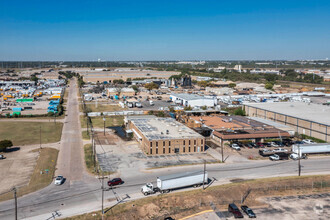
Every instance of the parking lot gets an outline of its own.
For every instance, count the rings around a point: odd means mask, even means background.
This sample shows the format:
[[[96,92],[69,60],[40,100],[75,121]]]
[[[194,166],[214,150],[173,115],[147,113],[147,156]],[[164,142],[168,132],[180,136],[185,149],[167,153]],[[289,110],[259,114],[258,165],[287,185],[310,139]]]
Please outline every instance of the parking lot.
[[[166,155],[148,156],[140,149],[138,144],[135,140],[131,141],[126,141],[122,139],[115,134],[111,132],[107,132],[106,140],[104,140],[99,144],[96,145],[97,158],[99,162],[101,168],[105,171],[119,172],[122,174],[128,175],[132,172],[141,171],[156,168],[171,166],[175,166],[195,164],[200,164],[205,162],[208,163],[215,163],[219,161],[206,152],[201,153],[187,154]]]
[[[330,193],[321,193],[323,194],[304,195],[296,196],[276,197],[266,198],[262,200],[269,206],[262,208],[252,208],[257,217],[257,219],[270,220],[274,219],[289,220],[312,219],[326,220],[330,218]],[[205,219],[212,220],[216,220],[220,219],[218,216],[219,214],[226,217],[226,219],[235,219],[233,215],[226,210],[221,210],[220,209],[221,213],[212,212],[208,212],[204,214],[188,218],[190,220],[200,220]],[[244,219],[249,217],[244,213]]]

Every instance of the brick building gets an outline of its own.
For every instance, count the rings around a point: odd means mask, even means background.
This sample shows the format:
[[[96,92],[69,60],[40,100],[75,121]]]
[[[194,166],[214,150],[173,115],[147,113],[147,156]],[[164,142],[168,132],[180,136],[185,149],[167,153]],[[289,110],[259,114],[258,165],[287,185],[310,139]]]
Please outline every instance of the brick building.
[[[205,141],[204,137],[193,130],[178,122],[171,118],[161,118],[153,116],[127,116],[125,119],[127,129],[129,129],[133,132],[134,136],[139,143],[141,148],[146,154],[153,155],[167,154],[188,153],[196,153],[204,151]]]

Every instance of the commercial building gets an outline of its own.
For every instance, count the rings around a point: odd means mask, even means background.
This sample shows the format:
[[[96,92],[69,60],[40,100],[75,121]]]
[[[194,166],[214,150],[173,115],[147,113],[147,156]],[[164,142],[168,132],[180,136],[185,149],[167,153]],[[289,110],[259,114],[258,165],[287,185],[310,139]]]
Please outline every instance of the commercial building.
[[[205,134],[209,134],[213,139],[222,143],[225,141],[248,140],[258,142],[268,138],[279,138],[290,137],[289,133],[276,128],[273,126],[263,123],[241,116],[224,116],[212,115],[210,116],[193,116],[188,119],[186,123],[187,123],[188,127],[194,128],[195,130],[203,132]],[[206,132],[208,128],[209,132]]]
[[[151,155],[169,154],[188,153],[195,153],[204,151],[205,142],[205,138],[201,135],[191,129],[180,123],[171,118],[160,118],[153,116],[127,116],[125,119],[127,129],[131,130],[133,132],[134,136],[139,143],[142,149],[146,154]]]
[[[130,88],[108,88],[107,91],[107,96],[112,96],[119,95],[119,97],[124,97],[122,96],[129,97],[134,96],[135,94],[135,93],[134,89]]]
[[[244,104],[245,111],[249,116],[254,117],[258,117],[268,119],[290,126],[295,129],[298,133],[313,137],[326,141],[330,141],[330,107],[325,105],[321,105],[309,103],[299,102],[278,102],[276,103],[248,103]]]
[[[213,107],[217,105],[217,101],[216,97],[205,97],[194,94],[179,93],[179,94],[174,93],[170,95],[170,99],[177,104],[184,106],[199,107],[205,106],[209,107]]]

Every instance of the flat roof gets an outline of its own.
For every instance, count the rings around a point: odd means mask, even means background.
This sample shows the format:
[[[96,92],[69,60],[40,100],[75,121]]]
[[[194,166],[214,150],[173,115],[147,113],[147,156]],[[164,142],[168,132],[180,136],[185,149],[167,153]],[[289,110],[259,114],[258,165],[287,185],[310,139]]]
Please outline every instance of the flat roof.
[[[171,96],[185,100],[194,100],[205,99],[205,97],[194,94],[180,93],[172,93]]]
[[[330,126],[330,106],[314,104],[313,103],[295,102],[276,102],[272,103],[244,103],[245,106],[248,106],[257,108],[262,109],[273,112],[301,119],[311,121]]]
[[[203,136],[172,118],[165,118],[153,116],[127,116],[127,120],[132,122],[149,141],[156,140],[176,139],[199,138],[203,138]]]

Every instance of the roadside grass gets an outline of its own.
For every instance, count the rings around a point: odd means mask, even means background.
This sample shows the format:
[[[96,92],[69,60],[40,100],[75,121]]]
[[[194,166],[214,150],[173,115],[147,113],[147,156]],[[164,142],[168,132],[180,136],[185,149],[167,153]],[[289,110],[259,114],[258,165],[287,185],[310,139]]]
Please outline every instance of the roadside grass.
[[[110,208],[106,208],[105,219],[163,219],[170,214],[172,218],[178,219],[202,211],[211,209],[210,202],[214,204],[221,210],[226,210],[228,204],[234,202],[239,205],[245,196],[246,198],[243,203],[253,208],[267,205],[259,199],[265,197],[312,194],[330,191],[330,175],[319,175],[317,176],[311,176],[270,178],[254,180],[241,180],[237,179],[238,182],[210,187],[204,190],[200,189],[168,194],[159,194],[156,196],[151,196],[141,199],[119,204]],[[97,211],[92,213],[66,218],[72,220],[101,219],[101,211]]]
[[[0,140],[8,139],[12,141],[14,145],[23,145],[40,144],[40,129],[41,131],[41,143],[43,144],[48,143],[52,143],[60,141],[63,127],[63,123],[57,122],[56,123],[52,122],[35,122],[13,121],[0,121]]]
[[[100,174],[98,173],[96,168],[100,167],[99,166],[98,161],[95,162],[95,166],[94,168],[93,153],[92,144],[85,144],[84,147],[84,155],[86,167],[89,173],[96,175]],[[104,175],[108,175],[114,172],[104,172]]]
[[[32,151],[37,151],[41,150],[33,173],[28,184],[22,187],[17,189],[17,196],[19,197],[38,190],[43,188],[47,186],[52,182],[54,175],[56,163],[59,151],[55,149],[51,148],[43,148],[41,149],[36,149]],[[8,192],[10,193],[2,194],[0,197],[0,201],[4,201],[9,199],[13,199],[13,192]],[[48,170],[48,173],[46,173],[46,170]],[[43,174],[40,173],[42,170]]]
[[[90,140],[90,136],[88,132],[87,134],[87,131],[82,131],[82,138],[85,140]]]
[[[106,116],[106,127],[121,126],[124,124],[124,117],[122,116]],[[98,116],[100,117],[91,117],[92,123],[94,128],[103,128],[104,126],[103,116]],[[86,128],[87,127],[86,124],[87,121],[86,116],[80,116],[81,124],[82,128]]]
[[[86,104],[86,108],[91,112],[107,112],[118,111],[125,110],[125,108],[121,108],[118,104],[106,104],[100,103],[96,104],[96,102],[92,104]]]

